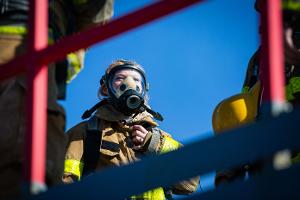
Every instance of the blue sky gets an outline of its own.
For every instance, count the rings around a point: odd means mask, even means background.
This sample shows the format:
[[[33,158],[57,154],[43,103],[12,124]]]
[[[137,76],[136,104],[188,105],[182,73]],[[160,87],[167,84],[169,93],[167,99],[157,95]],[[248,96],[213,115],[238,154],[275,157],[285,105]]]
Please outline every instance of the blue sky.
[[[81,114],[97,102],[97,92],[99,85],[99,81],[106,67],[113,61],[120,58],[134,60],[143,65],[147,73],[150,84],[150,106],[164,116],[165,120],[160,124],[160,128],[168,132],[176,139],[185,144],[211,136],[212,132],[211,118],[215,106],[223,99],[240,92],[243,82],[248,61],[258,46],[258,18],[253,6],[254,0],[210,0],[200,3],[176,13],[150,23],[102,43],[92,46],[86,55],[85,68],[73,82],[67,88],[67,100],[63,102],[67,115],[67,129],[81,121]],[[115,18],[154,2],[156,0],[115,0]]]

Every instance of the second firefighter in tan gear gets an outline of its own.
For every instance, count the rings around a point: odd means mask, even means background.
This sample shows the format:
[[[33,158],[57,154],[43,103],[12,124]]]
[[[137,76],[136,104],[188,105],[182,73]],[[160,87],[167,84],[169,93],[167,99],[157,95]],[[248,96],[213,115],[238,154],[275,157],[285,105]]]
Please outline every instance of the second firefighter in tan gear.
[[[69,138],[67,151],[65,159],[65,170],[63,180],[66,184],[80,179],[94,170],[101,170],[108,167],[125,165],[139,160],[149,154],[159,154],[168,152],[180,148],[182,145],[165,132],[158,128],[158,124],[153,120],[153,116],[142,107],[146,106],[150,110],[147,100],[147,83],[143,69],[137,63],[123,60],[118,60],[109,67],[105,78],[100,87],[100,94],[105,97],[97,107],[95,114],[86,121],[82,122],[70,129],[67,133]],[[189,194],[196,191],[200,179],[196,177],[173,185],[168,188],[169,192],[177,194]],[[91,160],[87,152],[87,146],[92,145],[88,140],[93,131],[96,132],[100,142],[95,149],[97,158],[93,170],[87,160]],[[151,199],[155,200],[166,199],[166,189],[161,188],[157,188],[138,195],[131,196],[130,199]],[[134,98],[137,102],[141,97],[141,104],[135,108],[128,102],[130,108],[125,108],[125,105],[117,107],[112,101],[111,97],[115,93],[116,97],[124,100]],[[115,68],[112,77],[107,74]],[[113,91],[108,91],[111,86]],[[110,86],[109,81],[112,81]],[[150,112],[156,113],[151,110]]]

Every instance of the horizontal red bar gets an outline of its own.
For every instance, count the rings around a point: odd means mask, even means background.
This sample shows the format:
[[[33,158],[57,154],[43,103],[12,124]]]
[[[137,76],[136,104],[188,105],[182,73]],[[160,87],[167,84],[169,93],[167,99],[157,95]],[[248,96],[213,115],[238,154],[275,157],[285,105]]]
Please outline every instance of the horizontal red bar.
[[[19,74],[25,72],[26,68],[28,65],[30,61],[29,60],[30,56],[26,53],[26,54],[19,56],[13,60],[4,65],[0,66],[0,80],[11,77],[11,76]]]
[[[17,74],[23,72],[28,63],[26,59],[31,57],[37,59],[36,65],[45,65],[49,63],[57,60],[62,59],[69,53],[84,48],[86,48],[98,42],[101,42],[108,39],[152,21],[199,2],[203,2],[205,0],[162,0],[144,8],[140,9],[122,17],[118,18],[103,26],[99,26],[82,32],[65,38],[53,45],[39,51],[30,53],[32,55],[27,54],[0,67],[0,80]]]

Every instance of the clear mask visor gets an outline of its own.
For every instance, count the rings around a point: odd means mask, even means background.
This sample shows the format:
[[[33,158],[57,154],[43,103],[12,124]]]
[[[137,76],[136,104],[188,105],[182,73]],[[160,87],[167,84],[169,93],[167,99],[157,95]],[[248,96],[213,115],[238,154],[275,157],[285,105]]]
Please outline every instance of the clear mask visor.
[[[109,88],[115,96],[117,98],[119,98],[125,91],[129,90],[133,90],[143,97],[145,96],[146,90],[146,84],[144,79],[142,75],[137,71],[133,69],[123,69],[116,71],[114,75],[110,77],[109,84]]]

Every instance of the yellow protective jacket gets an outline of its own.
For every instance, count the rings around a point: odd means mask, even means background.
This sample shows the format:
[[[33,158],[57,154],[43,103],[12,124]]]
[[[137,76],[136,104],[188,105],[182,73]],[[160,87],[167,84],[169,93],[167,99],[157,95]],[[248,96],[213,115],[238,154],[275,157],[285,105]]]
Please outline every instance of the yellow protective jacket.
[[[90,128],[96,127],[101,135],[101,145],[99,151],[99,159],[97,163],[96,170],[101,170],[108,167],[125,165],[139,160],[149,153],[159,154],[174,150],[182,146],[182,145],[165,132],[157,128],[157,123],[153,120],[151,115],[146,112],[140,114],[131,121],[131,124],[139,124],[147,127],[148,133],[143,150],[141,151],[134,150],[131,141],[131,132],[128,125],[123,125],[117,121],[125,117],[113,109],[109,104],[102,106],[92,118],[96,119],[92,126],[88,121],[81,122],[67,132],[68,138],[67,152],[65,158],[65,169],[63,179],[64,183],[69,183],[81,178],[83,170],[85,164],[83,158],[85,141],[87,132],[86,130]],[[183,181],[170,187],[173,193],[178,194],[189,194],[196,191],[199,182],[199,178],[197,177],[189,180]],[[146,192],[140,195],[132,196],[131,199],[151,199],[156,200],[165,199],[165,195],[162,188],[156,188],[156,189]]]

